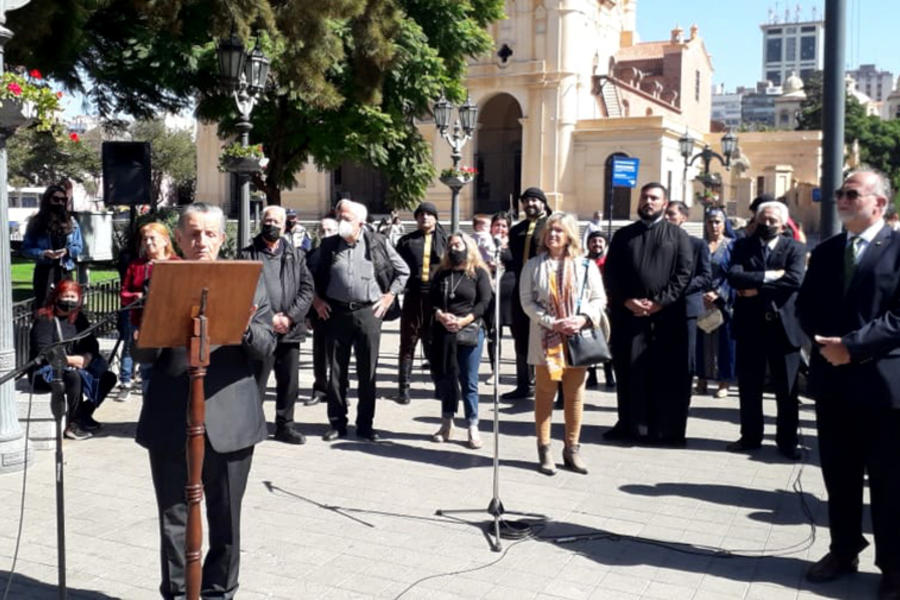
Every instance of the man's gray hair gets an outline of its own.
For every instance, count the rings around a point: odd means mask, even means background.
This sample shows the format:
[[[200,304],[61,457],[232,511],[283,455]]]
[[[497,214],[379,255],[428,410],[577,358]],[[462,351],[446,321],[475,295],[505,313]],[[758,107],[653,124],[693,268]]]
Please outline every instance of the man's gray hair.
[[[187,219],[191,214],[213,214],[218,217],[220,225],[219,232],[225,234],[226,228],[226,223],[224,214],[220,206],[208,204],[203,202],[195,202],[184,207],[179,217],[177,224],[177,229],[182,230]]]
[[[857,174],[870,174],[875,176],[875,182],[873,186],[873,193],[887,199],[890,205],[891,199],[891,186],[889,178],[882,171],[872,168],[862,168],[858,169],[855,169],[848,173],[844,181]]]
[[[365,225],[368,215],[367,207],[364,205],[345,198],[340,200],[335,207],[335,213],[338,213],[345,207],[351,211],[357,218],[361,222]]]
[[[758,219],[763,214],[764,209],[771,208],[777,210],[780,214],[782,224],[787,224],[789,217],[789,209],[785,203],[778,201],[761,202],[757,208],[756,214]]]
[[[280,218],[280,219],[283,224],[286,220],[286,209],[281,206],[277,205],[267,205],[263,210],[261,214],[261,219],[264,219],[268,213],[275,213],[276,217]]]

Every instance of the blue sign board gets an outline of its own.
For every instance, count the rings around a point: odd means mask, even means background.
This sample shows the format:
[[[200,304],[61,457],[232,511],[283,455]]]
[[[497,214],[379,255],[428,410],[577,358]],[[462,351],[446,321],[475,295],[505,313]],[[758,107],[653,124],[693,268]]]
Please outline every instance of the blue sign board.
[[[815,202],[821,202],[822,197],[822,193],[821,188],[817,187],[816,187],[812,189],[812,201]]]
[[[633,188],[636,187],[639,164],[639,158],[617,157],[613,157],[612,186]]]

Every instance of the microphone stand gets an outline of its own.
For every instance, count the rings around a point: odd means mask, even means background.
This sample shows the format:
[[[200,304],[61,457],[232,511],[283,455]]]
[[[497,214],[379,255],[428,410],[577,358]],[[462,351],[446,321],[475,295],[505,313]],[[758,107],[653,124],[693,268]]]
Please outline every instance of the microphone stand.
[[[493,395],[493,440],[494,444],[493,461],[493,494],[486,510],[494,519],[485,529],[492,551],[499,553],[502,549],[501,538],[512,539],[522,539],[532,534],[532,525],[524,520],[503,520],[503,514],[512,514],[539,519],[546,519],[544,515],[534,513],[506,512],[500,497],[499,464],[499,395],[500,319],[500,282],[504,270],[500,257],[500,246],[498,238],[494,238],[493,262],[496,266],[493,280],[494,306],[494,329],[493,338],[495,350],[492,367],[494,372]],[[439,516],[450,516],[454,514],[481,512],[473,509],[451,510],[438,509],[435,514]]]

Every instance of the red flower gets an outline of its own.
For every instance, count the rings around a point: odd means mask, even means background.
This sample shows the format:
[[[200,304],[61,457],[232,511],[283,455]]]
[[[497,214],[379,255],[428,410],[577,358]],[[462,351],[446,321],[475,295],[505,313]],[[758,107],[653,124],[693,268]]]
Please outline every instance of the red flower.
[[[80,142],[80,138],[77,133],[73,132],[69,134],[69,139],[74,142]]]
[[[40,80],[42,79],[42,75],[40,71],[36,69],[34,69],[29,72],[29,76],[33,78],[33,79]]]
[[[18,96],[22,94],[22,88],[15,82],[10,82],[7,86],[7,88],[13,95]]]
[[[57,94],[56,95],[57,99],[61,99],[63,96],[63,92],[59,91],[55,93]]]

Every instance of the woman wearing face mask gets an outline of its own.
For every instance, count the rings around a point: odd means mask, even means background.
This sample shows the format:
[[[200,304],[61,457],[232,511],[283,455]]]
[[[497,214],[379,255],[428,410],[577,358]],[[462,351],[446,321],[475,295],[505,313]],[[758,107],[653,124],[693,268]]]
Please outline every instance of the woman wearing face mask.
[[[122,281],[120,296],[122,306],[124,307],[144,298],[148,288],[154,264],[160,261],[181,259],[175,254],[168,228],[161,222],[152,222],[144,225],[138,230],[140,242],[139,257],[128,265]],[[120,388],[115,400],[126,401],[130,395],[131,385],[131,371],[132,363],[130,353],[133,346],[135,333],[140,326],[142,309],[135,309],[126,313],[130,326],[123,336],[122,358],[119,378]],[[146,395],[150,374],[150,363],[140,364],[142,392]]]
[[[565,439],[563,458],[566,468],[586,475],[587,469],[581,458],[579,441],[582,417],[586,367],[568,366],[566,356],[566,338],[587,327],[603,328],[606,296],[600,273],[594,261],[583,257],[577,223],[572,215],[556,212],[548,218],[542,231],[539,253],[526,263],[521,273],[519,291],[521,304],[530,321],[528,363],[535,366],[536,375],[535,398],[535,419],[540,472],[553,476],[556,466],[550,455],[550,435],[553,404],[561,382],[564,397]]]
[[[432,372],[438,397],[442,403],[442,426],[431,438],[436,442],[445,442],[450,439],[459,401],[462,397],[468,429],[468,446],[476,450],[482,446],[478,430],[478,373],[484,337],[484,328],[479,326],[473,337],[474,345],[459,343],[467,333],[457,333],[482,317],[490,304],[492,295],[490,277],[474,240],[465,234],[458,233],[448,236],[447,248],[431,287],[432,304],[435,308],[432,347]]]
[[[67,191],[61,185],[51,185],[45,191],[41,200],[39,211],[29,219],[21,250],[23,256],[37,261],[33,274],[34,309],[43,307],[53,285],[65,279],[69,279],[76,266],[75,261],[83,250],[83,242],[79,226],[69,212]]]
[[[100,424],[93,419],[93,413],[116,383],[116,375],[108,370],[106,361],[100,354],[97,339],[92,335],[65,345],[65,366],[62,374],[67,402],[67,426],[64,434],[67,439],[82,440],[91,437],[90,431],[100,429]],[[72,280],[63,280],[52,292],[45,306],[38,310],[30,333],[32,359],[49,346],[58,342],[72,339],[91,325],[81,309],[83,295],[81,286]],[[53,373],[52,366],[45,364],[32,374],[35,391],[49,391]]]

